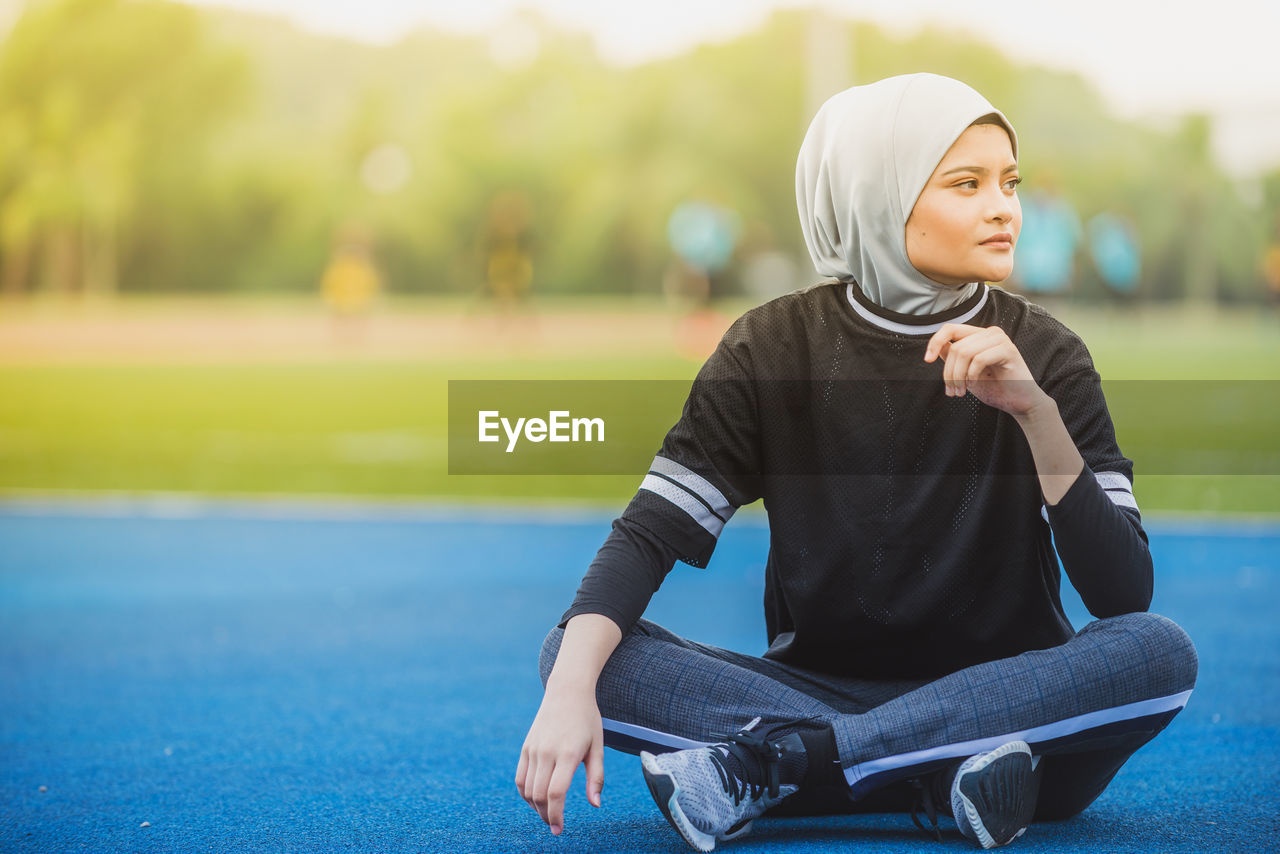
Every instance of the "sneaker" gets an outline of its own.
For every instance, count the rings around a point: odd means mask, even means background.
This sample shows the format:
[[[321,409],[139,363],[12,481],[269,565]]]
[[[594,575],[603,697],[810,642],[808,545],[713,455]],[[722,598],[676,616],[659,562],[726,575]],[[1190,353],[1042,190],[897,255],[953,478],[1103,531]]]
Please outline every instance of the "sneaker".
[[[789,722],[759,733],[749,731],[761,720],[757,718],[737,733],[727,736],[725,741],[707,746],[656,755],[646,752],[640,754],[645,781],[657,805],[669,822],[694,849],[704,852],[713,851],[716,841],[738,838],[748,833],[755,818],[798,790],[798,786],[780,784],[779,767],[784,756],[804,749],[799,735],[793,734],[771,741],[768,736]],[[732,768],[741,768],[747,779],[740,779]],[[736,764],[727,763],[731,756]]]
[[[1039,758],[1033,759],[1029,746],[1024,741],[1016,740],[1007,743],[992,751],[972,756],[961,764],[951,785],[951,805],[954,818],[963,835],[977,842],[985,849],[1005,845],[1024,834],[1034,815],[1040,778],[1034,773]]]

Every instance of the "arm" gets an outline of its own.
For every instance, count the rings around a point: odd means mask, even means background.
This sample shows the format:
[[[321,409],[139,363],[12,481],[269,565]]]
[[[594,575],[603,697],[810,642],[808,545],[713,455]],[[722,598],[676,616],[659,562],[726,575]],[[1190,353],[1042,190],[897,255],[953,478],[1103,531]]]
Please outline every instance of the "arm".
[[[518,790],[557,836],[562,830],[565,798],[577,765],[585,762],[587,770],[586,791],[588,802],[599,808],[603,783],[603,728],[595,692],[599,674],[624,634],[641,614],[675,560],[657,539],[625,514],[613,523],[612,530],[584,578],[573,603],[559,624],[565,629],[555,663],[547,679],[543,701],[523,745],[515,779]]]
[[[932,336],[924,360],[930,362],[941,356],[945,361],[943,376],[949,397],[972,392],[978,399],[1011,415],[1023,430],[1034,460],[1056,546],[1065,571],[1092,615],[1103,617],[1147,609],[1152,598],[1153,570],[1149,549],[1132,494],[1117,486],[1115,490],[1128,507],[1113,500],[1087,465],[1057,402],[1036,383],[1014,344],[1000,327],[980,328],[949,323]],[[1077,372],[1057,390],[1064,404],[1073,396],[1089,396],[1095,404],[1092,419],[1073,419],[1079,434],[1088,433],[1099,444],[1109,444],[1115,458],[1119,456],[1096,374],[1091,370]]]
[[[625,634],[644,612],[650,600],[681,555],[643,525],[636,517],[640,515],[640,508],[630,505],[622,516],[614,521],[611,532],[597,554],[582,581],[572,604],[562,617],[559,625],[566,628],[569,621],[580,614],[596,614],[606,616],[616,624],[621,634]]]
[[[701,567],[708,563],[724,524],[741,504],[754,500],[754,389],[723,342],[696,379],[680,420],[667,435],[643,482],[596,556],[561,624],[565,629],[555,663],[547,679],[543,701],[524,743],[515,781],[522,795],[557,835],[562,831],[565,797],[578,763],[587,763],[587,800],[598,808],[603,780],[603,732],[595,686],[605,664],[677,560]]]
[[[1023,431],[1031,450],[1042,492],[1047,505],[1056,505],[1066,494],[1086,466],[1062,419],[1056,402],[1042,391],[1040,399],[1027,412],[1013,416]]]
[[[565,796],[577,766],[585,761],[587,771],[587,799],[593,806],[600,807],[603,782],[603,734],[601,718],[595,698],[596,683],[602,668],[621,640],[621,631],[613,621],[602,615],[585,613],[572,618],[567,623],[556,662],[548,678],[542,703],[523,745],[515,779],[516,787],[557,836],[562,831]]]
[[[1041,403],[1017,419],[1031,448],[1057,550],[1064,567],[1090,613],[1099,618],[1148,609],[1153,595],[1153,565],[1145,533],[1142,529],[1135,502],[1131,508],[1116,504],[1083,460],[1060,413],[1058,404],[1046,394]],[[1119,486],[1115,491],[1122,500],[1133,497]]]

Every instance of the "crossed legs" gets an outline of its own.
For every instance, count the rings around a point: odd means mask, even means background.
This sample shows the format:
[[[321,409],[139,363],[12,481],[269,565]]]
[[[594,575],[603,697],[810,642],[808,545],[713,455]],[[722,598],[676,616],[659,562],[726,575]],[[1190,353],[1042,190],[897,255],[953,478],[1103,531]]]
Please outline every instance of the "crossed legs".
[[[831,727],[848,788],[838,792],[801,790],[774,811],[789,814],[910,809],[910,795],[901,782],[1016,738],[1027,742],[1038,757],[1041,780],[1036,820],[1061,819],[1079,813],[1098,797],[1131,754],[1161,731],[1185,704],[1196,679],[1197,657],[1191,641],[1175,623],[1155,614],[1135,613],[1091,622],[1061,646],[976,665],[934,680],[874,681],[824,674],[687,640],[649,621],[641,619],[623,639],[602,672],[596,688],[608,746],[631,753],[677,750],[713,741],[759,716],[763,725],[808,717]],[[563,630],[550,631],[541,651],[540,669],[544,683],[554,663]]]

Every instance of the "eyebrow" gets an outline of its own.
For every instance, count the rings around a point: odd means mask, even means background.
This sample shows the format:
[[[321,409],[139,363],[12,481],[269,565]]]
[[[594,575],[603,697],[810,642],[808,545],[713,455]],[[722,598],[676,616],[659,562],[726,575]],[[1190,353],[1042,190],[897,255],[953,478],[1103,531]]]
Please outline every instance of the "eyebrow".
[[[949,175],[958,172],[972,172],[981,175],[986,175],[989,171],[987,168],[979,166],[962,166],[943,173],[943,175]],[[1016,163],[1005,166],[1001,173],[1012,171],[1018,168]]]

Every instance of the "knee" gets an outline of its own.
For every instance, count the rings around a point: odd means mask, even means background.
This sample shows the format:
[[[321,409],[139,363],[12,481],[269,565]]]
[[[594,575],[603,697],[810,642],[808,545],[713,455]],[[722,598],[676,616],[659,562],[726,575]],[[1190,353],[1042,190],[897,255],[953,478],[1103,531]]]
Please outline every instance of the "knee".
[[[1136,647],[1133,651],[1144,663],[1144,670],[1153,683],[1153,691],[1158,696],[1180,693],[1194,688],[1198,673],[1198,654],[1192,640],[1178,624],[1163,616],[1147,612],[1135,612],[1097,621],[1084,629],[1119,631]]]
[[[544,688],[557,658],[564,630],[557,625],[549,631],[542,644],[539,657],[539,672]]]

